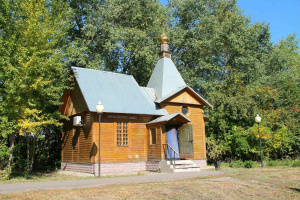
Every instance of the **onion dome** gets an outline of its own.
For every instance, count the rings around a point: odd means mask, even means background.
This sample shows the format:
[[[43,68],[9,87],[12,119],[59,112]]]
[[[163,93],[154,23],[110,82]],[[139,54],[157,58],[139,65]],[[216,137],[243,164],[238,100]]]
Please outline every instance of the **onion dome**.
[[[166,32],[163,32],[160,37],[160,43],[168,43],[169,41],[168,36],[164,33]]]

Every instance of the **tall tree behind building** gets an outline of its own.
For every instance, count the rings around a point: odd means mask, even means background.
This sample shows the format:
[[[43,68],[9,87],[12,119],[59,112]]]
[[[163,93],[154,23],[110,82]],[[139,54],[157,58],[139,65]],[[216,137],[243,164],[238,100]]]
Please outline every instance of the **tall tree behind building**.
[[[31,134],[35,136],[39,135],[44,127],[48,125],[59,125],[58,120],[61,116],[56,109],[60,103],[60,97],[64,88],[66,87],[67,75],[66,63],[64,63],[66,47],[66,35],[68,26],[67,11],[67,5],[64,1],[56,0],[47,1],[45,0],[1,0],[0,3],[0,34],[0,53],[1,57],[0,62],[1,66],[0,73],[0,128],[1,137],[10,137],[10,155],[8,165],[9,169],[12,165],[13,159],[12,155],[13,151],[15,136],[25,134],[29,136]],[[29,157],[34,158],[34,150]],[[32,166],[34,159],[31,159]]]
[[[165,18],[165,10],[159,2],[155,0],[125,0],[95,1],[91,0],[81,1],[76,1],[70,0],[69,3],[74,12],[74,26],[71,30],[71,36],[73,43],[77,48],[72,50],[69,54],[72,60],[71,64],[76,66],[110,71],[134,75],[138,83],[142,85],[146,85],[152,70],[157,60],[157,54],[159,51],[159,36],[162,32],[161,20]]]

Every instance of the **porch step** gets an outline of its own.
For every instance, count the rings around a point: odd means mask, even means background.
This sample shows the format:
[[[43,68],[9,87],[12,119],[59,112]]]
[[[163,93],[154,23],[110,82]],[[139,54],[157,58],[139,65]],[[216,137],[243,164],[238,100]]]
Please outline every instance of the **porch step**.
[[[160,170],[163,172],[167,173],[182,172],[189,172],[200,171],[200,168],[195,165],[192,160],[176,160],[175,163],[175,165],[173,165],[173,162],[169,161],[160,161]]]
[[[173,169],[173,171],[174,173],[179,172],[191,172],[200,171],[200,168],[198,167],[193,167],[189,168],[177,168]]]
[[[179,164],[177,165],[182,165],[193,164],[193,161],[191,160],[175,160],[176,165]],[[166,161],[169,166],[173,161],[172,162],[169,160],[167,161]]]

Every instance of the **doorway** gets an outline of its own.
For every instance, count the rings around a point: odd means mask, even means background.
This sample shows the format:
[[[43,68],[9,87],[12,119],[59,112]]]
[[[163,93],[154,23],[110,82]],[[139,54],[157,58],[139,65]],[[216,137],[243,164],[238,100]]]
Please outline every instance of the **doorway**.
[[[179,129],[179,144],[180,154],[180,158],[192,158],[194,157],[193,150],[193,126],[190,124],[184,124],[186,125],[182,125]]]
[[[178,132],[176,126],[172,125],[166,125],[166,141],[175,151],[179,153],[178,138]],[[174,151],[167,145],[166,149],[166,153],[167,159],[179,159],[180,157],[175,152],[175,156],[174,153]]]

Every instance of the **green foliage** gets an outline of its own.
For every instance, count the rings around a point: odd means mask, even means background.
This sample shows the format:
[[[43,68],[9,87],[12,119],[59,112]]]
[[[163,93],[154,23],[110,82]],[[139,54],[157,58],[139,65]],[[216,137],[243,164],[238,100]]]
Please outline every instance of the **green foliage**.
[[[213,161],[217,161],[220,160],[222,155],[224,155],[227,149],[227,148],[223,143],[222,141],[217,141],[215,138],[211,137],[207,137],[207,141],[206,139],[207,144],[207,148],[209,159]]]
[[[235,160],[237,161],[232,160],[229,164],[229,167],[234,168],[252,168],[257,167],[257,162],[256,162],[249,160],[244,161],[244,162],[240,160]]]
[[[266,161],[266,165],[271,167],[278,166],[294,167],[300,167],[300,160],[298,159],[293,160],[291,159],[286,159],[282,160],[268,160]]]
[[[72,42],[76,48],[73,49],[69,52],[72,62],[71,64],[76,66],[110,71],[129,74],[133,75],[140,85],[145,85],[149,79],[152,69],[155,65],[157,58],[157,54],[159,47],[159,36],[162,32],[161,20],[165,18],[164,10],[162,6],[158,1],[148,0],[112,0],[108,1],[70,1],[70,5],[74,13],[74,26],[71,32],[71,36]]]
[[[0,37],[0,53],[1,57],[0,62],[0,132],[0,136],[5,138],[32,133],[36,137],[42,133],[43,127],[51,125],[61,125],[57,119],[64,117],[58,111],[58,107],[61,103],[60,98],[63,91],[66,87],[68,71],[65,55],[67,48],[67,39],[68,22],[67,17],[68,9],[65,1],[57,0],[45,1],[47,0],[17,0],[15,1],[9,0],[0,1],[0,7],[5,9],[0,9],[0,20],[6,23],[1,24]],[[29,159],[34,158],[34,145],[24,165],[20,158],[19,163],[14,163],[23,167],[25,164],[28,168]],[[11,158],[8,166],[11,166]],[[16,159],[18,161],[18,157],[15,153]],[[29,162],[33,165],[33,160]]]
[[[269,26],[263,23],[258,23],[250,24],[250,18],[245,17],[237,5],[235,0],[224,1],[208,0],[209,1],[191,0],[182,1],[180,0],[173,0],[169,2],[172,9],[172,18],[174,22],[174,32],[172,36],[172,47],[176,63],[188,84],[207,97],[209,91],[214,91],[219,88],[219,83],[229,78],[233,75],[238,75],[241,81],[245,84],[252,82],[258,78],[263,71],[262,63],[271,47],[270,40]]]
[[[244,165],[243,161],[239,160],[235,161],[231,161],[229,164],[229,167],[236,168],[242,168]]]
[[[1,31],[0,42],[2,43],[2,47],[0,51],[2,56],[1,63],[1,86],[0,109],[1,133],[4,137],[16,132],[22,135],[24,131],[38,134],[42,126],[53,124],[59,125],[57,119],[60,115],[52,109],[60,104],[59,100],[66,83],[66,63],[62,62],[64,55],[64,44],[65,30],[64,15],[56,12],[55,8],[63,10],[65,4],[60,1],[49,1],[41,0],[37,1],[29,0],[24,1],[15,1],[8,3],[12,15],[3,15],[9,23]],[[61,9],[54,5],[60,3]]]
[[[3,170],[4,168],[7,164],[9,153],[9,149],[7,145],[7,141],[3,139],[0,139],[0,170]]]
[[[254,162],[252,161],[245,161],[244,163],[244,167],[247,168],[253,168],[254,166]]]
[[[234,0],[226,1],[219,1],[213,0],[203,1],[185,0],[187,1],[173,0],[170,3],[172,23],[170,25],[172,29],[170,38],[174,38],[171,45],[175,61],[187,83],[197,91],[206,97],[215,108],[205,111],[210,117],[206,132],[208,136],[212,135],[218,139],[225,141],[230,150],[225,153],[230,159],[256,160],[259,156],[258,130],[254,123],[254,118],[258,112],[262,117],[263,121],[261,125],[263,141],[263,151],[265,155],[274,158],[290,156],[295,157],[299,156],[299,93],[299,65],[300,61],[299,44],[294,35],[289,36],[273,46],[270,40],[269,26],[265,23],[251,23],[250,17],[244,16]]]

